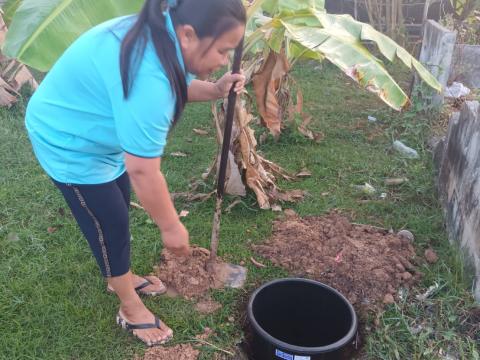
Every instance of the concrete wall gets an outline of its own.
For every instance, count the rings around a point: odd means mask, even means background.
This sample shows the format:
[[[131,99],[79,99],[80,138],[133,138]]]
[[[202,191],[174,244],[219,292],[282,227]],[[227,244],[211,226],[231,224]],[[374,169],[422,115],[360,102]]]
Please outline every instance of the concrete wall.
[[[445,89],[449,78],[451,65],[456,41],[457,33],[449,30],[443,27],[435,21],[431,20],[427,20],[424,29],[424,37],[419,61],[426,66],[429,71],[433,74]],[[443,104],[444,94],[432,94],[427,88],[423,87],[420,96],[429,104],[435,106],[440,106]]]
[[[451,67],[450,82],[457,81],[462,83],[470,88],[480,88],[480,45],[468,45],[460,44],[455,46],[455,49]]]
[[[435,158],[438,168],[438,182],[439,194],[445,211],[447,230],[451,242],[459,245],[466,255],[467,267],[474,268],[472,272],[475,277],[475,297],[480,303],[480,104],[476,102],[466,102],[460,114],[454,115],[450,122],[447,136],[438,146],[435,152]]]

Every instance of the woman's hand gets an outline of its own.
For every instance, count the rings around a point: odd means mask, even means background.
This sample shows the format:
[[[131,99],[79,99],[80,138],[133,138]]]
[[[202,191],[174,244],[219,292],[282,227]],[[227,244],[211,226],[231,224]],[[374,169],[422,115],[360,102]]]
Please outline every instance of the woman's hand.
[[[190,255],[191,251],[189,241],[189,235],[188,231],[182,223],[179,221],[174,224],[174,225],[162,230],[162,236],[164,247],[177,256],[186,256]]]
[[[246,79],[242,72],[241,74],[233,74],[230,72],[228,72],[219,79],[215,84],[215,86],[218,92],[218,97],[219,99],[227,97],[231,88],[234,83],[236,83],[234,90],[237,94],[244,90],[245,84]]]

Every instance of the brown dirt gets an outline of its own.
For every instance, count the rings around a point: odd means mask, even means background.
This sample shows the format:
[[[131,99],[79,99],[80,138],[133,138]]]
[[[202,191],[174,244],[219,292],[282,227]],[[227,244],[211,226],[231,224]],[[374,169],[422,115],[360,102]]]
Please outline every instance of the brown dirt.
[[[434,250],[432,249],[427,249],[424,254],[425,258],[426,259],[428,263],[433,264],[437,262],[438,260],[438,256]]]
[[[201,351],[194,349],[191,345],[181,344],[176,346],[170,347],[165,347],[159,346],[151,348],[146,352],[142,360],[197,360]],[[139,358],[136,359],[139,360]]]
[[[272,237],[263,245],[254,246],[255,251],[275,264],[288,269],[293,276],[306,277],[320,281],[337,289],[343,294],[360,310],[378,309],[384,302],[389,303],[393,297],[397,296],[397,290],[402,286],[409,286],[422,275],[416,272],[413,263],[415,252],[413,247],[407,239],[398,237],[385,230],[364,225],[354,225],[344,216],[335,211],[323,217],[309,217],[305,218],[291,217],[275,221]]]
[[[206,299],[197,303],[195,306],[196,311],[200,313],[201,314],[205,314],[205,315],[214,313],[222,307],[222,304],[221,304],[210,299]]]
[[[209,258],[209,251],[202,248],[194,247],[192,250],[192,255],[187,257],[178,257],[172,254],[167,250],[163,250],[162,253],[160,265],[155,267],[156,275],[166,284],[170,291],[188,299],[203,297],[211,288],[220,288],[222,284],[214,275],[206,270],[206,265]]]

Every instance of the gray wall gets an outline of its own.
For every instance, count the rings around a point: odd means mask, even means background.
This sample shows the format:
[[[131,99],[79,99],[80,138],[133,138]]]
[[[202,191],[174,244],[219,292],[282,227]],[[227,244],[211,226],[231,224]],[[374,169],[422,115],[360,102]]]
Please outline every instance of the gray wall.
[[[438,181],[439,194],[444,208],[448,234],[451,242],[458,245],[463,251],[466,256],[466,267],[472,269],[470,273],[474,276],[474,288],[476,300],[480,302],[480,104],[476,102],[466,102],[460,114],[456,113],[450,121],[447,137],[437,147],[435,157],[439,172]]]

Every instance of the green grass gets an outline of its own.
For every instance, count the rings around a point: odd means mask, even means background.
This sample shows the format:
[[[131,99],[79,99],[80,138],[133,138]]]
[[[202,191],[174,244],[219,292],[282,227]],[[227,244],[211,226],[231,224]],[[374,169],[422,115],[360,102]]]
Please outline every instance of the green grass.
[[[478,359],[478,350],[474,340],[462,335],[462,320],[473,304],[468,277],[463,272],[458,253],[448,243],[443,226],[442,212],[435,197],[432,162],[425,145],[433,119],[416,113],[394,114],[370,94],[359,90],[329,65],[318,71],[307,64],[300,64],[294,72],[304,90],[306,111],[314,116],[313,128],[325,133],[325,141],[318,145],[305,139],[293,129],[287,129],[277,143],[271,138],[260,148],[266,157],[293,171],[306,167],[314,174],[311,178],[295,183],[280,182],[283,188],[300,188],[308,191],[309,195],[304,202],[290,206],[302,215],[320,215],[333,208],[342,209],[357,221],[394,229],[407,228],[414,232],[419,255],[430,245],[441,255],[438,264],[420,269],[425,273],[423,282],[405,294],[405,301],[389,307],[378,319],[368,319],[363,357],[369,359],[441,359],[440,352],[453,354],[462,359]],[[24,105],[22,101],[10,110],[0,110],[0,359],[127,359],[143,353],[144,347],[119,329],[114,322],[118,301],[105,292],[105,285],[87,246],[58,192],[38,165],[32,153],[23,125]],[[207,326],[215,330],[215,335],[208,340],[223,349],[233,349],[240,340],[244,305],[250,291],[263,281],[286,275],[285,271],[276,268],[258,269],[250,264],[250,242],[259,243],[268,238],[275,213],[258,210],[250,193],[231,213],[222,215],[220,255],[230,262],[245,261],[249,267],[249,279],[245,290],[214,291],[212,296],[224,306],[215,315],[203,316],[196,313],[191,302],[179,299],[160,298],[147,300],[147,305],[174,329],[177,343],[189,341]],[[189,106],[182,121],[172,134],[166,154],[179,150],[190,155],[185,158],[164,157],[162,166],[172,191],[186,191],[193,178],[198,179],[215,155],[216,149],[208,103]],[[133,270],[139,273],[149,273],[158,261],[162,247],[159,232],[142,211],[132,209],[131,216]],[[184,222],[189,229],[192,243],[208,247],[214,206],[214,199],[203,203],[177,203],[177,209],[191,211]],[[386,199],[364,203],[350,185],[367,183],[388,194]],[[421,160],[404,160],[391,151],[392,139],[401,139],[421,153]],[[442,288],[423,304],[415,300],[415,296],[436,282]],[[386,177],[407,177],[411,181],[396,188],[387,188],[382,184]],[[193,135],[191,128],[207,128],[212,134],[207,137]],[[201,360],[213,359],[214,349],[204,345]],[[368,115],[377,116],[379,123],[370,125],[366,120]],[[409,329],[420,324],[422,329],[414,336]],[[207,183],[204,190],[213,190],[213,184]],[[56,227],[57,231],[49,234],[48,227]],[[227,197],[226,206],[234,199]]]

